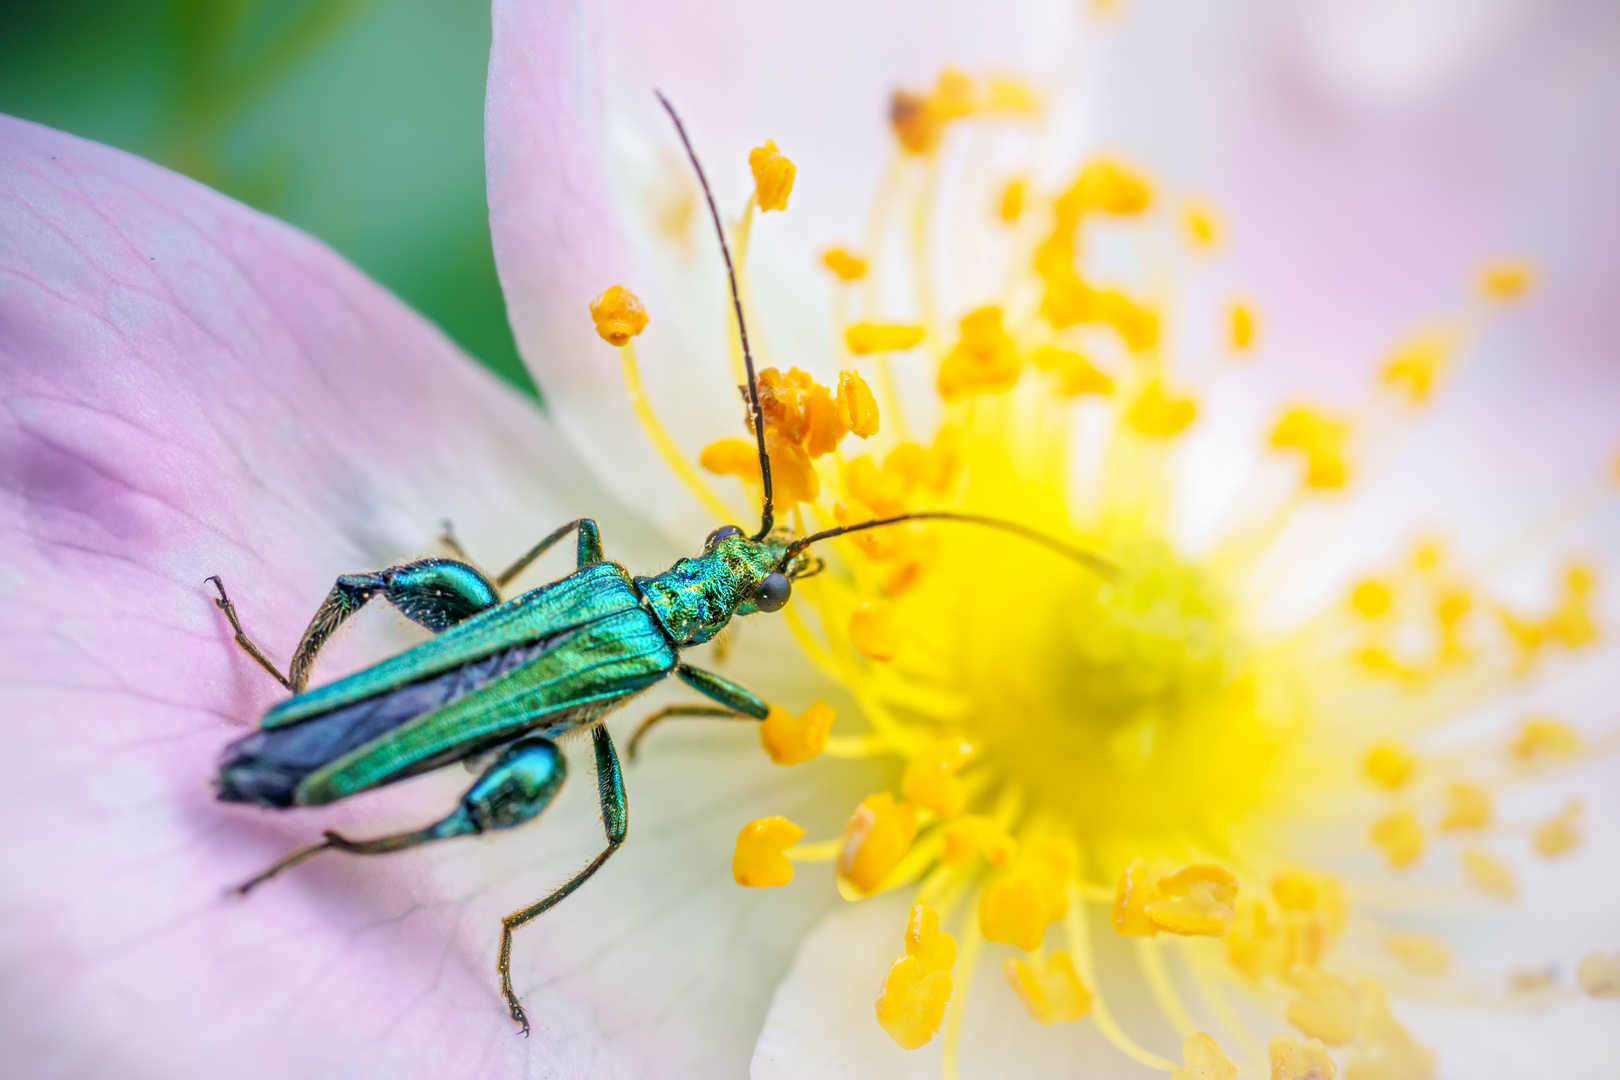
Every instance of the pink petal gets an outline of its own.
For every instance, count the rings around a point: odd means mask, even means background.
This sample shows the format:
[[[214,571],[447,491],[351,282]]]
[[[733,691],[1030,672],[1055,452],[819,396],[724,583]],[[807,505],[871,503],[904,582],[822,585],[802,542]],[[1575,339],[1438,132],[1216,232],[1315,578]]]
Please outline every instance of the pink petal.
[[[577,751],[576,778],[542,827],[385,859],[316,861],[241,903],[221,892],[327,826],[370,836],[437,816],[470,780],[454,770],[315,815],[281,815],[215,803],[209,787],[216,755],[283,692],[235,648],[203,577],[222,574],[251,633],[280,661],[336,575],[430,552],[442,518],[452,518],[469,550],[498,566],[558,523],[585,512],[601,516],[610,554],[653,548],[605,498],[543,420],[419,319],[319,244],[190,182],[121,153],[0,117],[0,586],[7,616],[0,651],[0,860],[0,1013],[9,1075],[174,1077],[715,1075],[741,1069],[763,1014],[765,995],[826,890],[745,895],[725,874],[735,829],[752,815],[803,810],[742,730],[668,736],[629,777],[637,815],[628,848],[577,897],[518,938],[514,974],[536,1025],[532,1040],[517,1038],[497,997],[493,969],[499,916],[541,895],[601,847],[592,782]],[[410,636],[388,614],[367,612],[317,676],[332,674]]]

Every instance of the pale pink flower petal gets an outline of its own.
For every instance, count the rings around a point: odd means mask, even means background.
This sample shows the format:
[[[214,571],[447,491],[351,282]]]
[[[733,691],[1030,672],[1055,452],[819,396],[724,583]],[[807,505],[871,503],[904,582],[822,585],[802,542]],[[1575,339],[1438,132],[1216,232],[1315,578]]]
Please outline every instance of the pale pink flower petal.
[[[367,836],[443,814],[471,778],[455,769],[325,811],[282,815],[214,802],[209,785],[217,752],[284,692],[235,648],[203,577],[222,574],[251,633],[280,661],[336,575],[431,552],[441,519],[450,518],[473,555],[497,567],[560,522],[587,512],[602,519],[608,552],[644,567],[668,551],[635,530],[541,417],[397,302],[313,240],[129,155],[0,117],[0,590],[5,612],[0,672],[0,1028],[8,1075],[153,1077],[719,1075],[740,1071],[789,950],[824,902],[826,889],[745,894],[725,872],[736,827],[753,816],[842,801],[814,788],[841,774],[781,774],[761,759],[752,730],[668,732],[630,772],[630,844],[585,890],[517,939],[515,975],[536,1030],[520,1039],[498,999],[493,968],[499,916],[541,895],[601,848],[589,755],[571,751],[575,778],[546,819],[518,832],[383,859],[315,861],[240,902],[222,891],[328,825]],[[368,613],[316,675],[336,673],[417,635],[385,612]],[[750,681],[790,692],[793,677]]]

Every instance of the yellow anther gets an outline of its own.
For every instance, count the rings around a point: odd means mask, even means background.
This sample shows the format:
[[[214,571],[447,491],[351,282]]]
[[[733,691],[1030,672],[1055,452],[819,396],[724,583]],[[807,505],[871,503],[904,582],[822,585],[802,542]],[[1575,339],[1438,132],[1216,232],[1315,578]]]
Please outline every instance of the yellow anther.
[[[845,345],[855,355],[866,355],[880,352],[901,351],[912,348],[924,340],[924,329],[919,326],[862,322],[848,327],[845,332]]]
[[[971,77],[956,69],[947,67],[941,73],[929,100],[936,115],[944,122],[969,115],[975,110],[975,90]]]
[[[1455,346],[1454,335],[1444,330],[1427,330],[1413,336],[1395,350],[1383,370],[1382,377],[1386,385],[1404,392],[1411,403],[1422,404],[1432,392]]]
[[[794,441],[803,440],[808,426],[808,404],[816,385],[809,374],[797,368],[791,368],[784,374],[773,366],[759,372],[757,386],[761,408],[768,432],[774,431]]]
[[[1303,968],[1290,973],[1289,980],[1300,994],[1286,1009],[1286,1018],[1307,1036],[1331,1045],[1338,1045],[1348,1042],[1355,1032],[1360,1006],[1360,999],[1356,986],[1341,977],[1313,968]]]
[[[844,436],[849,432],[840,403],[835,401],[827,388],[817,385],[812,388],[806,402],[806,429],[802,442],[806,452],[812,460],[832,452]]]
[[[865,895],[876,891],[908,850],[917,832],[916,808],[907,803],[897,802],[891,794],[883,792],[864,799],[846,825],[838,862],[838,873],[857,893]]]
[[[1059,218],[1074,217],[1092,208],[1120,216],[1141,213],[1151,203],[1152,189],[1146,178],[1120,163],[1107,160],[1096,160],[1084,166],[1072,186],[1057,199],[1056,208]]]
[[[1016,221],[1022,214],[1028,182],[1021,178],[1015,178],[1007,183],[1003,190],[998,209],[999,216],[1003,221],[1010,222]]]
[[[1077,1022],[1091,1010],[1092,996],[1080,979],[1067,952],[1059,950],[1047,957],[1043,971],[1021,959],[1008,959],[1003,966],[1004,974],[1022,1001],[1031,1018],[1044,1025]]]
[[[1003,329],[1001,308],[988,306],[974,310],[960,320],[961,338],[941,364],[937,381],[939,392],[949,402],[970,394],[1003,392],[1017,381],[1021,366],[1018,354],[1011,338]]]
[[[1081,353],[1049,346],[1043,346],[1036,349],[1030,357],[1037,370],[1056,371],[1060,376],[1058,391],[1066,396],[1075,396],[1088,393],[1105,395],[1114,392],[1114,381],[1094,367]]]
[[[1285,910],[1293,910],[1304,911],[1312,909],[1317,904],[1317,886],[1312,877],[1301,872],[1287,871],[1274,878],[1271,887],[1273,897],[1279,907]]]
[[[1268,1048],[1270,1080],[1335,1080],[1336,1066],[1320,1040],[1312,1039],[1301,1045],[1292,1035],[1279,1034],[1271,1038]]]
[[[1359,614],[1368,619],[1376,618],[1386,613],[1391,607],[1392,595],[1388,585],[1375,580],[1369,579],[1358,583],[1351,595],[1351,604]]]
[[[867,261],[845,249],[835,247],[824,252],[821,257],[823,264],[843,282],[851,282],[861,279],[867,272]]]
[[[1443,976],[1451,970],[1452,954],[1450,947],[1441,939],[1417,934],[1392,935],[1386,942],[1388,949],[1409,967],[1420,974],[1435,977]]]
[[[1591,642],[1598,634],[1590,609],[1590,604],[1595,585],[1596,573],[1594,567],[1581,563],[1574,563],[1566,569],[1564,598],[1556,612],[1547,621],[1543,631],[1549,639],[1558,641],[1570,648],[1578,648]]]
[[[1412,567],[1422,573],[1431,573],[1441,565],[1445,558],[1445,547],[1438,539],[1429,538],[1420,541],[1414,546],[1411,558]]]
[[[1011,864],[1018,850],[1017,841],[1000,828],[995,822],[981,815],[970,814],[958,817],[947,824],[944,830],[942,861],[948,866],[965,867],[976,857],[983,856],[993,867],[1004,868]]]
[[[1147,351],[1157,343],[1159,328],[1157,315],[1116,291],[1104,290],[1091,294],[1095,318],[1112,326],[1130,350],[1138,353]]]
[[[1173,875],[1158,880],[1155,885],[1156,899],[1150,900],[1143,908],[1147,918],[1157,929],[1180,935],[1197,936],[1222,936],[1233,918],[1237,883],[1231,873],[1218,865],[1191,865]]]
[[[1190,202],[1184,207],[1183,220],[1189,238],[1194,247],[1209,248],[1218,242],[1220,230],[1218,219],[1212,207],[1202,202]]]
[[[1534,267],[1527,261],[1520,259],[1498,261],[1488,264],[1481,270],[1479,278],[1480,289],[1485,296],[1494,300],[1509,300],[1519,298],[1533,286],[1535,279]]]
[[[785,508],[797,502],[814,502],[819,492],[819,476],[808,452],[800,443],[767,427],[766,446],[772,472],[774,497],[779,506]]]
[[[861,604],[850,618],[849,634],[852,645],[864,656],[871,660],[882,662],[891,660],[898,654],[900,646],[900,635],[897,617],[892,605],[877,601],[868,601]]]
[[[967,793],[956,774],[967,764],[974,750],[971,745],[958,739],[947,738],[936,741],[910,760],[903,775],[901,789],[906,799],[943,817],[952,817],[961,812]]]
[[[916,1049],[926,1044],[938,1030],[953,989],[950,970],[954,963],[956,946],[953,936],[938,929],[938,915],[923,903],[917,903],[912,910],[905,935],[906,952],[891,964],[876,1002],[876,1013],[879,1023],[896,1043],[906,1049]]]
[[[1575,848],[1581,840],[1580,826],[1583,813],[1583,802],[1577,798],[1571,798],[1556,816],[1536,828],[1533,837],[1533,845],[1536,852],[1544,857],[1556,857],[1567,853]]]
[[[926,154],[936,146],[943,132],[943,122],[932,107],[928,98],[910,91],[900,90],[892,94],[890,106],[890,122],[898,141],[905,150],[914,154]]]
[[[623,286],[615,285],[610,287],[590,303],[590,312],[598,334],[602,339],[615,346],[624,346],[632,338],[642,332],[648,321],[648,316],[639,298]]]
[[[1387,742],[1376,745],[1369,753],[1365,763],[1367,774],[1378,783],[1391,790],[1395,790],[1402,786],[1411,774],[1416,764],[1416,759],[1397,744]]]
[[[1149,936],[1157,933],[1157,928],[1146,914],[1146,904],[1155,898],[1153,878],[1143,859],[1134,857],[1117,879],[1115,898],[1111,914],[1111,924],[1119,934],[1131,936]]]
[[[906,477],[898,471],[879,467],[870,457],[864,455],[850,462],[846,469],[845,486],[850,495],[877,515],[888,516],[897,513],[903,508],[908,486]],[[870,539],[880,543],[891,538],[874,536]]]
[[[1547,717],[1539,717],[1526,720],[1511,746],[1511,755],[1523,763],[1540,763],[1573,757],[1581,751],[1582,745],[1578,734],[1562,722]]]
[[[1421,828],[1414,815],[1408,810],[1397,810],[1374,824],[1370,833],[1373,843],[1382,848],[1391,866],[1395,868],[1403,868],[1415,862],[1422,853],[1424,840]]]
[[[1346,1080],[1429,1080],[1434,1075],[1435,1059],[1433,1052],[1417,1043],[1410,1034],[1391,1014],[1382,990],[1372,980],[1362,980],[1361,985],[1362,1011],[1356,1040],[1349,1051],[1345,1072]]]
[[[1606,955],[1596,950],[1583,956],[1577,968],[1577,979],[1583,991],[1593,998],[1620,998],[1620,954]]]
[[[837,407],[842,424],[851,433],[864,440],[878,431],[879,413],[875,398],[866,383],[855,370],[845,370],[840,373],[837,395]]]
[[[1278,926],[1269,914],[1263,900],[1250,896],[1239,896],[1235,905],[1234,916],[1225,937],[1228,956],[1235,966],[1252,978],[1257,979],[1266,974],[1281,974],[1286,968],[1286,947]]]
[[[796,719],[783,708],[773,706],[760,726],[760,737],[762,745],[772,760],[777,764],[786,766],[798,764],[816,757],[825,748],[836,713],[827,703],[818,701]]]
[[[784,817],[772,816],[753,821],[744,826],[737,838],[732,865],[734,880],[740,885],[751,887],[765,887],[785,885],[793,879],[793,866],[784,853],[804,836],[803,829]]]
[[[1041,889],[1032,876],[1020,869],[994,876],[981,892],[978,911],[981,931],[987,941],[1010,943],[1031,952],[1040,945],[1048,919]]]
[[[1252,306],[1244,303],[1235,303],[1230,307],[1229,320],[1229,334],[1232,347],[1239,352],[1247,350],[1253,345],[1257,331],[1257,317]]]
[[[1471,883],[1482,892],[1499,899],[1513,899],[1518,890],[1516,878],[1509,866],[1494,856],[1480,850],[1468,850],[1460,854],[1464,869]]]
[[[1036,885],[1049,921],[1063,918],[1068,908],[1068,887],[1074,876],[1078,861],[1078,851],[1073,841],[1063,837],[1041,837],[1030,842],[1024,849],[1024,868]]]
[[[1237,1068],[1224,1054],[1211,1036],[1206,1033],[1199,1033],[1186,1039],[1183,1045],[1184,1066],[1171,1073],[1170,1080],[1236,1080]]]
[[[1145,435],[1160,437],[1174,436],[1188,427],[1197,416],[1197,405],[1190,399],[1169,397],[1160,381],[1154,379],[1145,386],[1126,414],[1127,421],[1136,430]]]
[[[1491,805],[1489,793],[1477,785],[1460,782],[1448,785],[1447,792],[1448,807],[1445,816],[1441,819],[1440,828],[1444,831],[1482,829],[1489,821]]]
[[[700,452],[699,464],[708,471],[720,475],[734,475],[756,483],[761,480],[757,447],[755,442],[738,438],[725,438],[712,443]]]
[[[767,140],[763,145],[750,151],[749,164],[756,183],[755,196],[761,211],[784,210],[794,182],[796,171],[794,164],[785,156],[781,154],[772,140]]]
[[[1041,100],[1034,90],[1016,77],[997,75],[988,79],[985,94],[985,109],[991,112],[1032,116],[1041,112]]]
[[[1307,462],[1306,486],[1325,489],[1342,487],[1346,479],[1343,451],[1349,431],[1344,424],[1308,408],[1294,408],[1283,415],[1269,440],[1274,447],[1298,449],[1305,454]]]

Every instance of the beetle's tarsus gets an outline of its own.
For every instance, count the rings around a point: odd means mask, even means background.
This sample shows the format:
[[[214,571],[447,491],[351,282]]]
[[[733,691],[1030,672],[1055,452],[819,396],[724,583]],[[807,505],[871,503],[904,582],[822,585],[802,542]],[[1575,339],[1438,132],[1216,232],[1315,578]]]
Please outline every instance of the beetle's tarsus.
[[[220,576],[212,575],[205,579],[205,583],[213,583],[219,595],[214,601],[216,605],[225,615],[234,633],[234,639],[238,646],[288,690],[296,692],[293,682],[288,676],[283,674],[261,649],[247,636],[241,625],[233,604],[228,597]]]

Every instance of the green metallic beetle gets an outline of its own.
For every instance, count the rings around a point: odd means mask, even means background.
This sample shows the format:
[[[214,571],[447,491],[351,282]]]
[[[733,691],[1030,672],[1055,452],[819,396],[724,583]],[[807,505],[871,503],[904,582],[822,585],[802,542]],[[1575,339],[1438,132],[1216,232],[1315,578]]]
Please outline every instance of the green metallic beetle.
[[[219,799],[279,809],[322,805],[451,764],[494,756],[451,814],[420,830],[359,842],[328,831],[321,843],[295,851],[237,889],[241,893],[322,851],[377,854],[523,824],[542,812],[562,787],[567,765],[554,740],[575,730],[591,730],[607,848],[551,894],[503,918],[497,974],[510,1015],[526,1035],[530,1026],[510,982],[512,932],[557,904],[594,874],[627,837],[628,809],[619,760],[603,719],[671,673],[715,704],[669,706],[646,719],[631,740],[631,752],[650,725],[674,715],[765,719],[769,707],[757,695],[725,678],[681,662],[680,650],[712,640],[733,617],[780,610],[789,601],[792,581],[820,569],[805,550],[820,539],[912,520],[950,520],[1001,528],[1065,555],[1103,574],[1113,573],[1106,561],[1022,526],[986,517],[940,511],[912,513],[840,527],[797,539],[773,528],[772,482],[758,392],[729,250],[703,170],[671,105],[659,94],[697,171],[724,254],[749,382],[747,389],[763,482],[762,524],[751,538],[734,525],[715,529],[696,558],[682,558],[662,574],[637,578],[604,557],[596,522],[582,518],[558,528],[493,580],[465,561],[435,557],[339,579],[307,627],[285,676],[247,636],[218,576],[210,578],[239,646],[294,694],[265,715],[258,729],[224,748],[216,784]],[[312,691],[306,687],[317,652],[344,620],[378,595],[437,636],[397,656]],[[558,581],[503,602],[500,590],[569,533],[577,533],[577,571]]]

